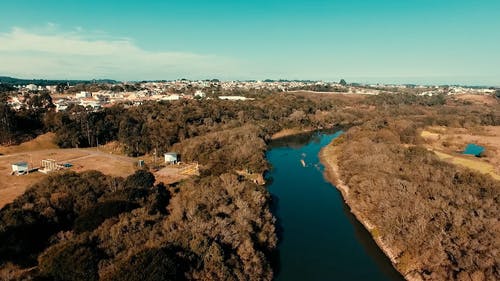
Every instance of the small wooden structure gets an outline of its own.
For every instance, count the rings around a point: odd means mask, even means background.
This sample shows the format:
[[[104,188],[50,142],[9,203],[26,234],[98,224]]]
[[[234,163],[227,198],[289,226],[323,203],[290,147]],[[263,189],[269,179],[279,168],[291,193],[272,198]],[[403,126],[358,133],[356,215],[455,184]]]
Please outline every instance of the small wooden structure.
[[[38,170],[41,172],[47,174],[54,171],[61,169],[61,165],[57,164],[56,161],[57,160],[49,159],[45,159],[41,161],[41,163],[42,169]]]

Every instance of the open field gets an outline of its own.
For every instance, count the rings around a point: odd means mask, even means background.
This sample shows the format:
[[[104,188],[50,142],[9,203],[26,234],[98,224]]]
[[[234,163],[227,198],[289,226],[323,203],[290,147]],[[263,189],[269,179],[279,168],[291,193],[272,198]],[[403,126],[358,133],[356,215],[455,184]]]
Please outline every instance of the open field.
[[[41,150],[29,150],[0,156],[0,208],[13,200],[24,192],[26,188],[35,183],[46,176],[46,175],[39,172],[35,172],[27,175],[19,176],[11,175],[11,164],[20,161],[27,161],[30,167],[37,168],[41,166],[41,160],[46,159],[54,159],[58,163],[69,163],[73,165],[70,170],[79,172],[89,170],[98,170],[105,174],[115,176],[127,176],[135,171],[134,163],[138,160],[134,158],[102,152],[96,149],[45,149]],[[15,152],[18,148],[13,149]],[[19,147],[23,146],[22,143]]]
[[[54,135],[50,133],[39,136],[33,140],[14,146],[0,146],[0,190],[0,208],[12,201],[26,190],[26,188],[47,176],[48,175],[39,172],[35,172],[21,176],[11,175],[11,164],[17,162],[23,161],[27,162],[30,168],[40,168],[42,159],[52,159],[61,164],[69,162],[72,166],[69,170],[80,172],[90,170],[96,170],[108,175],[125,177],[131,174],[136,170],[135,163],[140,159],[145,160],[146,164],[154,166],[156,163],[164,161],[161,157],[154,161],[152,156],[145,156],[138,158],[127,157],[120,154],[121,146],[119,143],[115,142],[97,148],[75,149],[59,149],[54,143]],[[163,168],[154,173],[158,183],[161,182],[168,184],[180,181],[198,173],[197,164],[183,164],[181,165],[174,165]]]
[[[494,179],[500,180],[500,175],[496,173],[494,166],[490,164],[478,160],[471,157],[457,156],[437,151],[433,151],[440,159],[457,165],[461,165],[484,174],[490,174]]]
[[[426,148],[434,151],[438,157],[448,162],[459,165],[464,166],[482,173],[489,174],[495,179],[500,180],[500,126],[484,126],[467,129],[461,128],[460,129],[454,128],[439,127],[429,127],[422,131],[421,135],[425,141]],[[461,154],[463,150],[468,143],[478,144],[486,148],[485,157],[475,157]]]
[[[455,95],[454,94],[453,99],[460,101],[470,102],[471,104],[488,105],[493,105],[498,104],[498,99],[491,95],[463,94],[458,94],[460,95]]]

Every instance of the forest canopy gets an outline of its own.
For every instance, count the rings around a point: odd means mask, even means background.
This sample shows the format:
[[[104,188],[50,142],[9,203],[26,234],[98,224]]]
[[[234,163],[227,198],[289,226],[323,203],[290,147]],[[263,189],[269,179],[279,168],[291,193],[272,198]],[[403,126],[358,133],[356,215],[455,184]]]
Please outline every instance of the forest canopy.
[[[426,278],[454,279],[479,276],[498,279],[498,262],[491,253],[498,230],[493,227],[498,217],[498,181],[444,163],[420,146],[419,132],[423,127],[433,125],[470,128],[482,125],[500,126],[499,106],[465,105],[444,96],[423,96],[410,94],[367,96],[337,94],[285,93],[263,94],[257,93],[254,100],[242,102],[218,100],[188,100],[155,103],[149,102],[133,107],[117,105],[96,112],[75,105],[64,112],[54,112],[49,99],[41,95],[29,102],[33,105],[15,111],[4,102],[0,106],[0,143],[15,143],[45,132],[54,132],[59,147],[89,147],[118,140],[126,154],[134,156],[155,152],[178,151],[182,161],[200,163],[200,175],[173,185],[160,184],[148,170],[139,170],[128,178],[113,177],[94,171],[79,173],[69,172],[51,175],[34,185],[12,203],[0,210],[0,278],[13,280],[273,280],[272,259],[277,246],[276,221],[271,211],[271,197],[266,188],[238,175],[235,171],[262,174],[269,168],[264,154],[272,135],[284,129],[313,130],[343,126],[348,129],[341,144],[340,169],[348,184],[354,188],[353,205],[372,215],[385,240],[401,251],[401,271],[414,270]],[[133,270],[130,264],[143,270]]]

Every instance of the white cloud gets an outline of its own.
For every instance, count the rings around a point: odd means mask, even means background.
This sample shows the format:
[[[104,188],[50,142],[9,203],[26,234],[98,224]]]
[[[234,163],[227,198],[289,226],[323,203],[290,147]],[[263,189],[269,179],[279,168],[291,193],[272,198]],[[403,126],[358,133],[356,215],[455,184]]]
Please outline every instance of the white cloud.
[[[109,78],[124,80],[163,79],[173,79],[181,77],[195,78],[217,76],[222,76],[226,73],[231,73],[231,69],[236,66],[236,62],[228,58],[211,55],[183,52],[153,52],[142,49],[129,39],[117,39],[113,38],[97,39],[88,38],[81,27],[77,27],[74,31],[65,33],[56,30],[55,24],[50,23],[45,30],[32,31],[17,27],[12,28],[9,32],[0,33],[0,74],[24,77],[30,77],[76,79]]]

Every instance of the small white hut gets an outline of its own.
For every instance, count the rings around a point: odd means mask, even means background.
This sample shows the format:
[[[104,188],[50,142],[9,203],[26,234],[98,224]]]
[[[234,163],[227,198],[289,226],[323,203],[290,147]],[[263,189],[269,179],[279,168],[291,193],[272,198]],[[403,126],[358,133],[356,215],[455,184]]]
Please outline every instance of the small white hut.
[[[12,164],[12,173],[15,174],[24,174],[28,172],[28,163],[26,162],[17,162]]]
[[[179,157],[178,153],[172,152],[167,152],[169,153],[164,153],[164,155],[165,163],[170,164],[175,164],[179,162]]]

